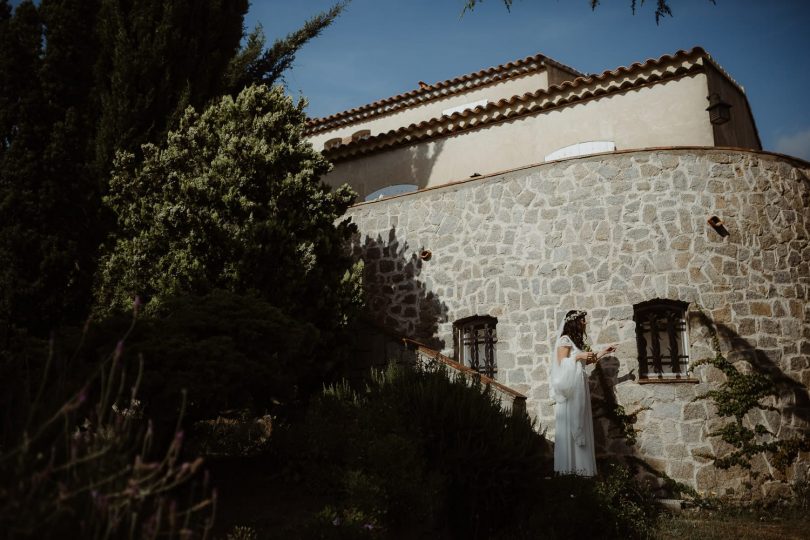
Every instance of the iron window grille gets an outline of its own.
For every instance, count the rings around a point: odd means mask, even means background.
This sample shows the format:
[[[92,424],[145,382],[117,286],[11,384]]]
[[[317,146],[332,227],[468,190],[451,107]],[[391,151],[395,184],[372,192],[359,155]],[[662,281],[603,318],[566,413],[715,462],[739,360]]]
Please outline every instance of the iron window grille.
[[[636,324],[636,331],[639,365],[639,377],[644,378],[679,378],[687,376],[688,360],[688,340],[686,318],[687,303],[675,300],[656,299],[634,306],[634,320]]]
[[[473,316],[456,321],[453,325],[454,355],[458,362],[471,368],[482,374],[494,379],[497,372],[497,367],[495,351],[495,344],[497,340],[497,319],[490,316]]]

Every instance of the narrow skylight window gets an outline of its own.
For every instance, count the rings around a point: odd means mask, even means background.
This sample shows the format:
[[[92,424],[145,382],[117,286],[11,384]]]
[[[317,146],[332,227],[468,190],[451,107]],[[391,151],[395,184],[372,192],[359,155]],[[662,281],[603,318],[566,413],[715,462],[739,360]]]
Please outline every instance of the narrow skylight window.
[[[616,147],[614,141],[589,141],[570,145],[555,151],[545,156],[544,161],[550,161],[598,153],[609,152],[615,151]]]

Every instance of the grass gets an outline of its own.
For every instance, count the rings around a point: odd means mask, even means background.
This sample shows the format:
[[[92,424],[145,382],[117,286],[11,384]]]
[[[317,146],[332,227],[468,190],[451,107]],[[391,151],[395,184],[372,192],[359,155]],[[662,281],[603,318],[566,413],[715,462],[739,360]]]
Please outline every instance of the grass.
[[[274,539],[291,538],[316,513],[329,501],[314,496],[301,486],[285,481],[278,473],[278,465],[264,458],[214,460],[208,464],[221,495],[215,527],[215,538],[223,538],[236,526],[248,526],[255,530],[258,538]],[[660,521],[655,538],[661,540],[795,540],[810,538],[810,516],[799,510],[760,510],[742,512],[695,510],[673,515],[665,514]],[[396,538],[396,534],[392,531],[389,537]]]
[[[760,509],[734,513],[701,511],[689,511],[682,514],[667,516],[662,519],[656,538],[662,540],[774,540],[805,539],[810,537],[810,518],[805,511],[778,511]]]
[[[284,479],[279,473],[280,465],[265,457],[213,460],[208,462],[212,477],[220,492],[219,510],[215,524],[215,538],[223,538],[236,526],[248,526],[254,529],[260,539],[279,539],[293,538],[303,525],[329,501],[314,496],[301,486]],[[805,510],[795,509],[780,510],[764,509],[711,511],[694,509],[678,514],[665,514],[660,521],[655,538],[661,540],[795,540],[810,538],[810,516]],[[392,531],[389,537],[395,538],[396,534]]]

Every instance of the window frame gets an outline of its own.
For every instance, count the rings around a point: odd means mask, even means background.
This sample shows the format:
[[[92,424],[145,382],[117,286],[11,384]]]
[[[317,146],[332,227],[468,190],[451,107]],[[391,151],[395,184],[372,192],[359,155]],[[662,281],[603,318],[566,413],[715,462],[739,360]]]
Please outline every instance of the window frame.
[[[494,380],[498,372],[496,355],[497,333],[497,317],[475,315],[457,320],[453,324],[453,336],[454,360]],[[469,351],[474,351],[471,358],[465,358],[466,345],[470,345]],[[479,347],[483,347],[484,355],[483,364],[481,360]],[[474,329],[476,333],[473,337],[464,330]],[[479,330],[483,330],[484,334],[478,335]]]
[[[638,379],[640,383],[651,382],[697,382],[689,370],[690,347],[689,343],[688,312],[689,303],[678,300],[656,298],[633,306],[633,319],[636,325],[636,339],[638,358]],[[662,332],[666,332],[669,339],[669,344],[661,344],[660,337]],[[673,341],[679,337],[677,354],[672,355]],[[659,328],[655,322],[664,318],[667,322],[665,328]],[[646,352],[649,344],[652,350],[651,356]],[[665,346],[669,349],[669,354],[663,354]],[[648,343],[647,336],[652,338],[652,344]],[[656,314],[656,318],[651,318],[649,314]]]
[[[364,202],[371,202],[385,198],[415,192],[419,190],[418,184],[408,184],[392,184],[375,190],[364,197]]]

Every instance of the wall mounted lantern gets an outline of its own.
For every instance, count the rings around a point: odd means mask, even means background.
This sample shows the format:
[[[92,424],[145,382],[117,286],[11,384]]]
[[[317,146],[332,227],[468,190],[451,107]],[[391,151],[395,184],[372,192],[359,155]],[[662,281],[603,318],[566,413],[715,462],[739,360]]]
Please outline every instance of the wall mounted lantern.
[[[706,110],[710,112],[710,122],[714,125],[720,125],[730,121],[730,111],[731,105],[723,101],[719,94],[715,92],[711,94],[706,98],[709,100],[709,105]]]
[[[726,228],[722,219],[717,216],[712,216],[706,221],[720,236],[725,237],[729,235],[729,232]]]

